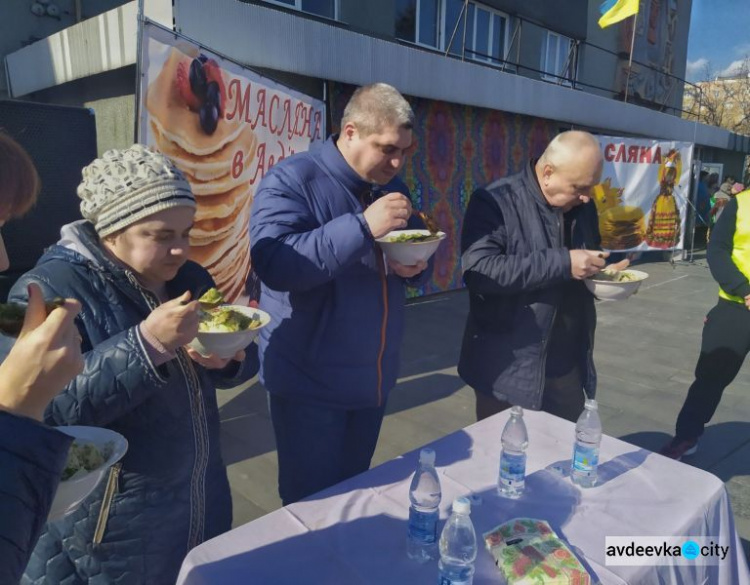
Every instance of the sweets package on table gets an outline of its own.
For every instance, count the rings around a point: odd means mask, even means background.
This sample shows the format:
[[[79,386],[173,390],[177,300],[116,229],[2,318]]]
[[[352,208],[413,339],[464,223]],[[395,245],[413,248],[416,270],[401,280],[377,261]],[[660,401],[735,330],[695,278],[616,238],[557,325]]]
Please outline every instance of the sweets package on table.
[[[545,521],[527,518],[517,518],[500,525],[484,535],[485,544],[505,578],[508,585],[591,585],[591,577],[577,558]]]

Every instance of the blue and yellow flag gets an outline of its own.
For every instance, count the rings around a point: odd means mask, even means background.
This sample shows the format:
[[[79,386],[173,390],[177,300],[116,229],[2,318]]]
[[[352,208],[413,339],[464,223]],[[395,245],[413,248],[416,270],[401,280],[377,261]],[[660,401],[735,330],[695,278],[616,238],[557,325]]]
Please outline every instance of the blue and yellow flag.
[[[601,16],[598,22],[599,26],[602,28],[612,25],[638,13],[639,7],[639,0],[605,0],[600,7]]]

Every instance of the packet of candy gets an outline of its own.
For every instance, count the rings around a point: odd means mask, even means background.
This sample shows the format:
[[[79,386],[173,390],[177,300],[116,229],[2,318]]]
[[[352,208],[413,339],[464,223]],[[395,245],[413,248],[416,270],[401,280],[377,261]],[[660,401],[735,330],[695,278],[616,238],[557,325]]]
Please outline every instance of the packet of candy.
[[[517,518],[500,525],[484,534],[485,545],[492,555],[496,564],[504,576],[508,585],[591,585],[591,577],[577,558],[545,521],[531,518]]]

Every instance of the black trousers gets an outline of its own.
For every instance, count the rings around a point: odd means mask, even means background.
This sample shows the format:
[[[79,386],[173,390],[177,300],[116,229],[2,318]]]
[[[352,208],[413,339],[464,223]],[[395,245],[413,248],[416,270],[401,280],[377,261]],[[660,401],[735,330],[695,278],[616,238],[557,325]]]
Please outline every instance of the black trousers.
[[[546,378],[541,410],[571,421],[575,423],[583,410],[586,396],[583,387],[582,377],[579,369],[574,367],[568,374],[552,378]],[[484,394],[475,390],[476,400],[476,415],[478,422],[513,406],[508,402],[499,400],[493,395]]]
[[[695,380],[691,386],[676,423],[676,437],[680,440],[696,439],[703,434],[705,425],[711,420],[719,404],[724,390],[736,377],[750,348],[750,311],[742,304],[720,299],[718,303],[708,314],[705,321],[702,337],[701,352],[695,369]]]

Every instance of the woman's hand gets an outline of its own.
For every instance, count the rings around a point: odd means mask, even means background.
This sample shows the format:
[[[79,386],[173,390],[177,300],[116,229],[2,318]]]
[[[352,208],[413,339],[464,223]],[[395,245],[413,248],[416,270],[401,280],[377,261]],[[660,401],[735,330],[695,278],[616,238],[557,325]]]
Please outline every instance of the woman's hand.
[[[202,366],[208,369],[223,369],[232,360],[240,362],[245,359],[245,350],[240,350],[231,358],[220,358],[214,354],[211,354],[204,356],[194,349],[190,347],[185,347],[186,351],[191,359]]]
[[[191,293],[187,291],[181,296],[164,303],[152,311],[143,323],[152,335],[156,337],[159,341],[168,351],[173,352],[179,347],[187,344],[195,338],[198,332],[199,324],[199,312],[200,306],[198,301],[190,301]]]

